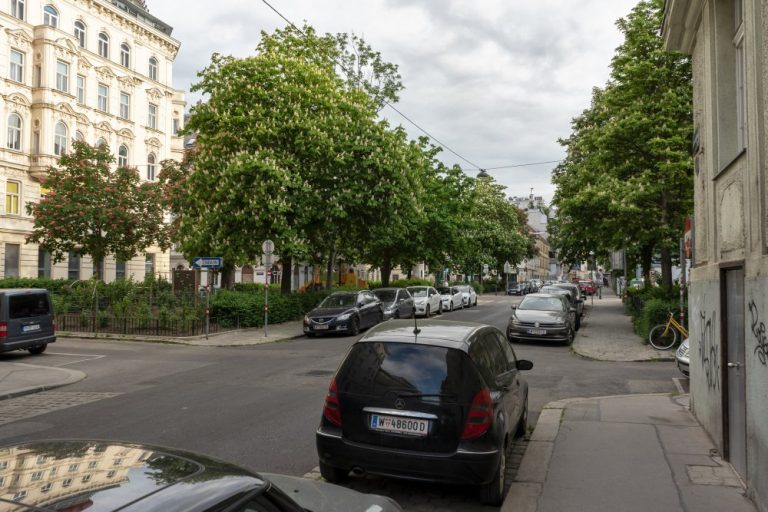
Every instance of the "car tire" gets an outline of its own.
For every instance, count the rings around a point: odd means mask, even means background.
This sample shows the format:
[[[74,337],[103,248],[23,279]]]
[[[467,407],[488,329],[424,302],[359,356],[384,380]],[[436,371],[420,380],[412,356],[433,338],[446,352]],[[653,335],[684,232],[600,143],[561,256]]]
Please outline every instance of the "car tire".
[[[47,345],[48,344],[44,344],[42,345],[36,346],[29,349],[27,350],[33,355],[39,355],[46,351]]]
[[[398,309],[396,309],[394,314],[393,317],[395,319],[399,319],[401,318],[400,313],[399,307]]]
[[[573,329],[570,329],[568,333],[568,338],[567,342],[566,342],[568,346],[572,345],[574,341],[575,337],[575,333]]]
[[[493,506],[498,506],[502,504],[504,496],[506,465],[506,447],[503,442],[501,449],[501,454],[495,476],[491,482],[480,487],[480,500],[482,504]]]
[[[425,314],[424,317],[427,318],[431,317],[430,316],[430,307],[427,303],[425,310]]]
[[[454,305],[452,301],[450,303],[449,312],[453,312],[454,308]]]
[[[477,298],[475,298],[474,302],[474,306],[477,306]]]
[[[350,335],[355,336],[359,334],[360,330],[360,325],[359,320],[357,317],[353,317],[350,324],[349,331]]]
[[[384,318],[383,317],[383,312],[379,311],[377,317],[376,325],[377,324],[382,323]]]
[[[437,315],[442,315],[443,313],[442,301],[439,303]]]
[[[528,397],[526,396],[522,413],[515,432],[515,437],[518,438],[525,436],[527,432],[528,426]]]
[[[339,483],[343,481],[347,478],[349,472],[336,467],[330,466],[322,462],[319,462],[319,467],[321,475],[327,482],[334,484]]]
[[[580,329],[581,325],[581,321],[580,317],[577,317],[575,326],[574,330],[577,331]]]

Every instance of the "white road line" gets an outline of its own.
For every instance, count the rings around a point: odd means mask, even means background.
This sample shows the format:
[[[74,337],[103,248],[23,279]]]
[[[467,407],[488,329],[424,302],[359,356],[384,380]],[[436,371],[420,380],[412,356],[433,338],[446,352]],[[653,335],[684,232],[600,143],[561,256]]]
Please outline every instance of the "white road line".
[[[62,353],[50,352],[49,355],[57,355],[79,357],[86,356],[81,359],[60,364],[54,367],[60,367],[75,364],[82,362],[90,361],[100,359],[106,357],[106,355],[73,354],[69,353]]]
[[[685,391],[681,383],[681,379],[679,378],[672,378],[673,381],[679,393],[683,394],[686,392]]]

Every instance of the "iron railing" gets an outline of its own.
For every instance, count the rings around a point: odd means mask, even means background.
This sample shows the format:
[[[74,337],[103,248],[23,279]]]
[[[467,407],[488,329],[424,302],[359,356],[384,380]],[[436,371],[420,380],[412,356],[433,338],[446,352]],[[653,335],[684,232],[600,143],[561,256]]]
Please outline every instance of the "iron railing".
[[[176,319],[104,316],[103,314],[56,314],[57,331],[130,335],[142,335],[176,337],[182,337],[206,334],[206,321],[204,317],[192,319]],[[217,333],[239,328],[239,323],[237,319],[221,318],[210,318],[209,333]]]

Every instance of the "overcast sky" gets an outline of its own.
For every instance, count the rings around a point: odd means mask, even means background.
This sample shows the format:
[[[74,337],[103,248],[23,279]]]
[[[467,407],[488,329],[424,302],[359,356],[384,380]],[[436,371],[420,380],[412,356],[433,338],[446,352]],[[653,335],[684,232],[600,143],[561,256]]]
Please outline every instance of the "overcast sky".
[[[388,61],[398,65],[405,88],[396,107],[458,154],[477,165],[486,168],[562,159],[564,153],[556,139],[569,136],[571,119],[588,107],[593,86],[602,86],[608,78],[610,60],[622,39],[614,21],[627,15],[638,0],[287,0],[269,0],[273,6],[297,25],[305,21],[322,33],[353,32],[361,36]],[[286,23],[259,0],[147,0],[150,12],[175,28],[172,35],[182,43],[174,68],[174,86],[188,92],[199,70],[207,65],[213,52],[242,56],[252,55],[262,30],[270,32]],[[549,175],[555,164],[488,171],[496,180],[507,186],[508,195],[527,196],[532,188],[549,202],[554,192]],[[403,124],[414,138],[422,133],[391,110],[385,108],[384,115],[394,124]],[[470,170],[473,166],[445,150],[440,158],[447,164],[457,163]],[[188,103],[198,99],[187,94]]]

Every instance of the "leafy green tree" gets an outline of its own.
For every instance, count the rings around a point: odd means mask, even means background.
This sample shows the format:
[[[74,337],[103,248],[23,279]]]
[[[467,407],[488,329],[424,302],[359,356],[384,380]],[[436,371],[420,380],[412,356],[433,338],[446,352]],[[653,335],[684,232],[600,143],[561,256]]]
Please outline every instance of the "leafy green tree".
[[[106,256],[112,254],[119,260],[128,261],[150,246],[157,245],[164,249],[169,247],[167,226],[163,223],[163,206],[161,190],[156,183],[142,182],[136,170],[127,168],[110,169],[114,160],[107,145],[93,147],[75,140],[71,153],[62,155],[58,167],[50,168],[44,184],[48,192],[38,203],[27,203],[27,212],[34,217],[33,231],[26,239],[28,243],[36,243],[51,254],[54,262],[62,261],[69,251],[91,256],[95,262],[96,278],[103,279],[98,273]]]
[[[617,25],[626,37],[612,61],[611,79],[605,88],[595,90],[590,108],[573,121],[573,134],[561,142],[567,149],[567,159],[553,172],[553,181],[558,188],[553,203],[558,213],[553,228],[553,241],[566,259],[584,260],[591,249],[601,255],[613,249],[626,248],[630,254],[640,260],[648,278],[653,254],[660,253],[662,262],[662,284],[671,286],[672,255],[680,237],[684,218],[692,209],[692,160],[690,152],[692,133],[692,81],[690,60],[682,55],[665,51],[659,30],[663,15],[663,0],[643,0]]]

